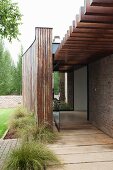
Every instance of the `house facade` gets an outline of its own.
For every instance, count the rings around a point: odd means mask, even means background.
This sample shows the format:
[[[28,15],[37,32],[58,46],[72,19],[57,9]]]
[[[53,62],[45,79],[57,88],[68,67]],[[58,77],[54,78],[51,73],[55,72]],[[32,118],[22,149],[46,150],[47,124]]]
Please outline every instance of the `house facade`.
[[[113,0],[85,0],[84,7],[81,7],[79,15],[76,15],[76,19],[72,23],[60,44],[56,44],[56,50],[53,50],[54,43],[52,44],[52,28],[35,28],[35,40],[23,56],[23,99],[24,105],[27,109],[36,113],[37,122],[48,121],[52,126],[53,122],[53,114],[52,105],[53,101],[52,96],[52,75],[53,71],[59,71],[62,75],[65,71],[67,74],[67,90],[68,102],[72,105],[74,110],[81,111],[87,111],[87,120],[100,129],[109,135],[113,137],[113,54]],[[62,85],[63,87],[63,80]],[[63,93],[62,96],[63,99]]]

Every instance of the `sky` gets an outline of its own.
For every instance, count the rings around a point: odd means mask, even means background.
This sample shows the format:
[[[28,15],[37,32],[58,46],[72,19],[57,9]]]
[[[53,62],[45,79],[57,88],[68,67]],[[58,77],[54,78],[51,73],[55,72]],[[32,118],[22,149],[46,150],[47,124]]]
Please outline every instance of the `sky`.
[[[22,19],[22,23],[24,23],[20,26],[20,30],[21,36],[19,36],[19,40],[21,41],[13,40],[10,44],[6,39],[5,41],[5,45],[11,54],[12,57],[15,62],[17,62],[19,51],[20,53],[20,48],[22,44],[24,51],[28,50],[27,49],[31,44],[34,40],[35,36],[35,27],[48,27],[53,28],[53,39],[55,35],[60,36],[61,40],[63,40],[62,39],[66,33],[70,25],[72,25],[72,22],[75,18],[76,14],[80,13],[79,12],[80,6],[83,6],[84,4],[84,0],[55,0],[57,1],[51,0],[12,0],[12,2],[18,2],[19,7],[21,12],[23,16]]]

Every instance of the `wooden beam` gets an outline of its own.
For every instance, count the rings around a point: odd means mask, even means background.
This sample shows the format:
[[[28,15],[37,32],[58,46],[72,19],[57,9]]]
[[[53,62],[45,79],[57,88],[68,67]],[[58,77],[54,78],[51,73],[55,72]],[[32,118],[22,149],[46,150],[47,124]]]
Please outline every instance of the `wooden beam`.
[[[97,38],[101,37],[106,38],[113,39],[113,34],[106,34],[106,30],[105,32],[100,34],[96,33],[90,33],[92,32],[86,33],[76,33],[74,32],[70,34],[70,37],[76,37],[74,38],[78,37],[91,38]]]
[[[109,16],[113,16],[113,7],[109,6],[111,7],[96,6],[91,6],[90,0],[85,0],[85,9],[84,14],[87,15],[94,15]]]
[[[71,53],[82,52],[80,51],[85,52],[99,51],[113,51],[113,48],[101,48],[95,47],[97,48],[85,47],[81,49],[80,47],[78,48],[71,49],[73,48],[69,49],[70,48],[61,48],[60,52],[64,52],[65,54],[69,53],[67,54]]]
[[[112,29],[113,31],[113,24],[106,24],[100,23],[96,23],[86,22],[88,23],[84,22],[80,22],[77,24],[77,28],[92,28],[93,29],[94,28],[99,29],[103,29],[107,30]]]
[[[93,6],[102,6],[109,7],[113,7],[113,1],[111,0],[90,0],[90,4]]]
[[[113,47],[111,48],[107,48],[99,47],[101,48],[97,47],[89,47],[91,46],[87,47],[83,46],[85,47],[82,47],[82,51],[86,52],[86,51],[90,52],[91,51],[113,51]],[[67,52],[70,53],[68,52],[72,53],[75,53],[80,51],[81,49],[81,47],[73,48],[64,48],[64,47],[59,51],[67,53]]]
[[[95,7],[94,5],[90,6],[90,2],[90,0],[87,0],[85,3],[86,10],[84,7],[81,7],[80,15],[76,15],[76,17],[66,34],[62,42],[60,47],[57,51],[55,58],[59,60],[60,59],[64,60],[65,61],[70,61],[74,57],[77,61],[80,60],[87,62],[91,59],[92,59],[92,56],[97,56],[101,55],[105,56],[108,54],[112,54],[113,52],[113,6],[109,7],[99,6]],[[112,2],[108,0],[100,2],[100,0],[97,2],[102,4],[106,2],[107,4]],[[87,13],[87,10],[89,10],[89,13]],[[92,3],[94,3],[94,1],[91,2]]]
[[[110,42],[112,43],[113,41],[113,37],[109,38],[111,39],[107,38],[101,37],[103,38],[99,37],[98,38],[94,37],[70,37],[67,39],[67,43],[68,41],[71,42],[69,41],[75,42],[73,41],[77,42],[75,41],[80,41],[84,42],[82,41],[88,42],[88,41],[92,42],[93,41],[104,42],[108,43],[107,42],[111,43]]]
[[[101,49],[113,49],[113,44],[72,44],[68,43],[67,45],[67,43],[65,44],[61,47],[64,47],[62,48],[67,50],[70,49],[70,50],[73,49],[71,50],[76,49],[82,49],[80,48],[85,49],[83,48],[88,49],[90,48],[93,49],[91,48],[96,49],[94,48],[98,49],[96,48]]]
[[[80,60],[80,58],[83,59],[84,58],[86,54],[83,53],[79,54],[81,53],[77,54],[77,53],[73,55],[64,55],[63,53],[59,53],[59,54],[55,56],[55,60],[59,60],[60,61],[61,60],[62,62],[62,60],[66,62],[70,59],[68,58],[75,57],[76,57],[77,61],[79,57]],[[90,56],[90,52],[89,54],[86,55],[89,56]]]
[[[106,31],[104,28],[100,29],[92,28],[94,29],[90,28],[73,28],[73,31],[69,33],[71,34],[72,33],[92,33],[101,34],[105,34],[105,30],[106,32],[107,36],[109,33],[109,35],[113,34],[113,29],[106,29]],[[75,22],[74,20],[73,22]],[[73,24],[73,26],[74,26],[74,25]],[[71,26],[70,25],[70,27],[71,27]],[[70,28],[69,27],[69,29],[70,29]]]
[[[87,45],[101,45],[105,46],[106,44],[106,46],[110,45],[111,47],[112,43],[111,42],[107,42],[107,43],[104,41],[100,43],[101,42],[95,41],[91,43],[90,41],[85,42],[83,41],[78,40],[80,41],[67,40],[69,41],[66,41],[64,45],[61,46],[67,45],[71,44],[69,45],[72,46],[73,48],[73,46],[86,44]]]
[[[113,16],[106,16],[92,15],[86,15],[85,13],[85,9],[86,8],[82,7],[80,8],[79,21],[79,22],[83,22],[98,23],[111,23],[112,25],[113,21]]]

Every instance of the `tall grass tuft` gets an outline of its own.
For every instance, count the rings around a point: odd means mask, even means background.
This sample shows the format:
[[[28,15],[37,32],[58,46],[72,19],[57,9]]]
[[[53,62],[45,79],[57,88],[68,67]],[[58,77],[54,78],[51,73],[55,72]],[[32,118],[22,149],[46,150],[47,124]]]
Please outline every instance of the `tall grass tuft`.
[[[27,115],[28,115],[27,109],[26,109],[21,106],[17,108],[16,108],[14,112],[14,116],[13,114],[14,119],[22,118],[26,116]]]
[[[28,143],[23,143],[20,147],[14,150],[13,151],[10,155],[10,156],[7,162],[6,163],[6,167],[5,165],[4,170],[44,170],[44,166],[53,165],[51,164],[59,165],[60,163],[59,159],[58,159],[54,153],[45,146],[42,144],[34,142],[29,142],[31,143],[26,142]]]
[[[23,138],[24,141],[33,141],[31,140],[36,141],[42,143],[54,143],[58,138],[58,133],[52,130],[48,124],[49,123],[43,123],[41,124],[37,127],[38,126],[34,125],[27,126],[20,131],[20,135],[22,139]]]
[[[43,144],[49,143],[53,143],[58,137],[57,133],[53,131],[49,124],[47,123],[43,123],[38,126],[36,125],[36,121],[34,115],[30,113],[29,113],[25,110],[27,109],[19,108],[15,111],[13,118],[12,118],[9,127],[10,125],[10,131],[15,134],[16,137],[21,139],[20,142],[20,146],[12,151],[12,152],[9,156],[4,168],[4,170],[44,170],[44,166],[54,165],[58,165],[61,163],[60,162],[54,153],[50,150]]]
[[[26,127],[27,126],[34,125],[35,123],[35,121],[33,117],[29,115],[26,116],[21,118],[16,119],[12,119],[10,122],[10,128],[12,129],[16,129],[16,130],[20,129],[20,130]]]
[[[19,133],[25,128],[27,128],[29,126],[33,126],[37,123],[35,123],[35,119],[33,113],[26,112],[28,111],[22,107],[20,107],[16,109],[12,117],[11,118],[10,123],[9,121],[9,126],[10,132],[13,132],[14,134],[13,136],[17,138],[20,137]]]
[[[21,108],[17,108],[17,109],[14,114],[14,115],[11,120],[9,125],[10,129],[10,133],[11,131],[14,135],[13,136],[17,138],[21,138],[25,141],[36,141],[42,143],[51,143],[55,142],[58,137],[58,133],[54,132],[50,126],[47,122],[45,122],[39,125],[36,125],[36,121],[34,115],[30,113],[27,112],[26,109],[19,107]]]

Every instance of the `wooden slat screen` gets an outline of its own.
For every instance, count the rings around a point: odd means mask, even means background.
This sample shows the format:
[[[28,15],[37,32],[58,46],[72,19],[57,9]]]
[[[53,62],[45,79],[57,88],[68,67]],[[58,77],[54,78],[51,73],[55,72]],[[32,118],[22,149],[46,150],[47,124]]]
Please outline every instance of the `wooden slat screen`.
[[[36,37],[34,42],[29,48],[23,56],[23,103],[26,108],[30,111],[32,111],[36,113],[38,122],[40,123],[46,121],[50,123],[52,126],[52,70],[53,72],[52,64],[53,66],[52,59],[52,29],[50,28],[36,28]]]

